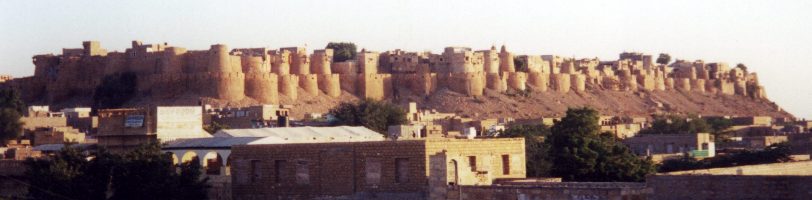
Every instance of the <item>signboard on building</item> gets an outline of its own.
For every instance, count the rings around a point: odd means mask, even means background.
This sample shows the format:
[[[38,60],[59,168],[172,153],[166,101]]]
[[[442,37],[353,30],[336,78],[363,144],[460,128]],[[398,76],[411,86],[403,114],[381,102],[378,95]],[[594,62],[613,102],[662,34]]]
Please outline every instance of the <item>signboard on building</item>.
[[[707,150],[692,150],[691,153],[692,156],[693,154],[693,157],[702,158],[709,157],[709,151]]]
[[[144,126],[144,119],[145,119],[144,115],[127,115],[125,119],[125,127],[130,128],[139,128]]]

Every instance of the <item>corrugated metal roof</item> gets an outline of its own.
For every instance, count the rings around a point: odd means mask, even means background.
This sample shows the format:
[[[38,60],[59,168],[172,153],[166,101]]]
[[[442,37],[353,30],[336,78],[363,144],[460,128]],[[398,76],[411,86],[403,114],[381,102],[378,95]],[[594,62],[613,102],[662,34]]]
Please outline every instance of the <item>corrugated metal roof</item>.
[[[165,145],[164,145],[163,149],[178,149],[201,148],[229,148],[234,145],[238,145],[249,144],[249,143],[257,140],[262,139],[262,137],[213,137],[211,138],[199,138],[179,139],[169,142]]]
[[[290,127],[270,128],[248,129],[235,129],[221,130],[214,134],[214,138],[202,138],[180,139],[167,143],[163,149],[215,148],[229,148],[235,145],[268,144],[314,143],[337,142],[382,141],[386,139],[381,134],[364,127],[358,126],[338,126],[336,127]]]
[[[33,147],[33,150],[40,151],[59,151],[63,149],[65,145],[63,144],[41,144],[43,145],[38,145]],[[83,150],[88,148],[96,144],[81,143],[79,144],[71,144],[72,147]]]
[[[383,139],[383,135],[364,127],[358,126],[338,126],[334,127],[289,127],[271,128],[249,129],[237,129],[221,130],[214,134],[214,137],[273,137],[290,140],[300,139],[325,138],[356,138],[379,139]]]

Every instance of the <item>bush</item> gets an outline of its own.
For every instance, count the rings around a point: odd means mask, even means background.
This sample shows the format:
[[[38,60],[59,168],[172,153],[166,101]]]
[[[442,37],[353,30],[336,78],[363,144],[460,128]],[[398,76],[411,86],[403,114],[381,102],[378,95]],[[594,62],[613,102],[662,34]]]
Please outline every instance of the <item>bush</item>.
[[[792,161],[790,160],[791,150],[789,145],[785,143],[780,143],[778,144],[774,144],[759,151],[746,151],[725,155],[721,155],[711,158],[701,160],[697,160],[686,155],[682,159],[664,161],[658,169],[659,172],[666,172],[713,168],[728,167],[744,165],[749,165],[773,163]]]
[[[597,181],[601,182],[624,181],[644,181],[646,175],[653,173],[656,169],[650,160],[642,159],[633,154],[627,147],[615,139],[610,133],[600,133],[600,127],[598,121],[599,115],[596,110],[589,108],[569,108],[565,117],[551,128],[551,135],[546,141],[550,148],[550,157],[554,164],[551,171],[553,175],[558,176],[567,181]]]
[[[135,96],[137,85],[137,75],[132,72],[123,72],[125,73],[112,74],[104,77],[101,84],[96,87],[93,98],[94,102],[94,110],[100,109],[119,108]]]
[[[406,114],[404,110],[397,106],[388,102],[369,99],[365,99],[357,102],[343,102],[329,111],[329,113],[337,119],[332,123],[335,125],[363,126],[383,134],[387,133],[388,126],[399,125],[407,123]]]
[[[23,128],[23,124],[20,119],[25,108],[25,106],[16,90],[8,89],[0,89],[0,145],[4,145],[9,140],[18,138],[22,134]]]
[[[540,124],[536,124],[532,125],[520,125],[512,126],[501,132],[499,136],[502,137],[521,137],[525,138],[526,163],[527,177],[542,177],[549,176],[550,170],[553,164],[549,156],[549,145],[543,142],[545,137],[550,135],[550,129],[546,125]]]
[[[37,159],[29,158],[25,163],[27,170],[25,174],[30,184],[28,196],[33,199],[107,199],[108,194],[112,194],[111,199],[205,199],[207,195],[207,179],[200,179],[201,169],[199,162],[194,161],[180,165],[181,171],[177,172],[170,156],[161,152],[159,144],[149,144],[123,155],[110,154],[103,149],[92,155],[86,155],[82,152],[69,146],[48,159]]]
[[[329,49],[333,49],[333,62],[341,62],[355,59],[356,55],[356,46],[354,43],[344,42],[331,42],[324,48]]]

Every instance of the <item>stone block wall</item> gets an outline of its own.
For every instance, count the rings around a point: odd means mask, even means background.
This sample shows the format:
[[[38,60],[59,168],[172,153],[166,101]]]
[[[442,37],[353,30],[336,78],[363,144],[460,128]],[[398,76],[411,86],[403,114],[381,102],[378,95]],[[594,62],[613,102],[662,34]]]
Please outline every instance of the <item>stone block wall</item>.
[[[546,200],[573,199],[596,199],[619,200],[645,200],[650,193],[643,183],[595,183],[576,182],[572,183],[539,183],[532,185],[511,185],[489,186],[462,186],[444,196],[440,196],[429,198],[435,200],[467,199],[476,200],[501,199],[523,199]]]
[[[508,87],[514,90],[520,91],[524,91],[526,89],[527,79],[527,73],[523,72],[509,72],[507,73],[506,73],[508,77],[507,82],[508,80]]]
[[[63,55],[34,55],[35,72],[33,77],[25,77],[7,81],[3,84],[19,89],[26,100],[43,100],[47,102],[60,102],[78,95],[91,95],[106,75],[124,72],[135,72],[138,77],[138,94],[158,98],[173,98],[186,93],[229,101],[238,101],[246,97],[265,103],[278,102],[278,93],[297,100],[296,89],[303,88],[308,94],[337,97],[342,89],[363,98],[368,97],[380,99],[401,95],[399,89],[407,89],[421,95],[428,95],[438,88],[445,88],[470,96],[482,96],[485,88],[502,93],[509,88],[523,90],[528,86],[543,93],[552,87],[557,92],[584,91],[588,88],[628,91],[662,91],[674,88],[687,91],[766,98],[764,88],[759,85],[756,74],[728,68],[725,63],[713,63],[677,61],[670,67],[647,62],[648,56],[633,56],[610,62],[593,59],[579,59],[548,55],[521,55],[516,58],[527,63],[527,68],[517,73],[513,61],[514,55],[503,46],[497,53],[495,46],[489,50],[475,51],[465,47],[454,47],[444,54],[432,54],[428,52],[405,52],[398,50],[382,54],[362,49],[355,60],[333,63],[331,49],[317,50],[308,56],[306,48],[293,47],[268,50],[264,48],[232,49],[222,44],[211,45],[210,49],[189,51],[184,48],[161,45],[146,45],[134,40],[132,47],[123,52],[102,53],[99,43],[90,42],[82,49],[69,50]],[[409,70],[393,70],[396,66],[391,63],[406,63]],[[276,93],[271,89],[273,84],[272,75],[278,76]],[[394,57],[407,60],[393,61]],[[689,82],[687,87],[683,79],[687,78]],[[300,75],[294,78],[287,74]]]
[[[448,74],[447,78],[445,82],[448,88],[453,91],[470,96],[479,96],[483,95],[484,90],[485,86],[485,78],[484,73],[480,72],[476,72],[474,73],[456,73]]]
[[[685,199],[795,199],[808,199],[812,188],[812,176],[747,176],[725,175],[655,175],[647,177],[646,185],[653,190],[648,199],[670,200]]]
[[[246,74],[245,83],[245,92],[246,96],[254,99],[264,104],[279,104],[278,88],[279,90],[278,78],[276,74],[268,73],[250,73]]]
[[[278,83],[279,88],[278,90],[279,94],[285,95],[289,98],[294,100],[298,98],[297,90],[299,82],[299,76],[292,74],[288,74],[286,75],[279,75],[278,78]]]
[[[337,97],[341,95],[341,86],[340,75],[338,74],[321,74],[317,76],[318,80],[318,85],[319,89],[325,93],[327,95],[331,97]]]
[[[492,73],[486,74],[486,87],[489,89],[494,90],[498,92],[504,92],[508,89],[507,82],[507,77],[505,76],[501,76],[498,74]]]
[[[535,91],[545,92],[548,90],[550,83],[550,74],[546,73],[536,73],[532,72],[530,73],[529,74],[527,84],[534,88]]]
[[[445,165],[448,160],[438,163],[434,162],[439,155],[452,155],[459,163],[459,170],[468,170],[467,174],[472,174],[469,156],[477,157],[475,164],[480,171],[493,173],[492,178],[524,178],[524,139],[477,139],[473,140],[443,139],[368,142],[249,145],[240,145],[233,147],[231,156],[232,162],[232,189],[233,199],[257,199],[280,198],[284,199],[339,198],[376,198],[368,195],[382,194],[377,198],[394,199],[427,199],[430,190],[429,177],[444,177],[450,174],[445,171],[435,175],[430,169]],[[508,174],[502,174],[503,167],[507,167]],[[475,176],[464,181],[478,181]],[[510,166],[502,166],[502,163],[510,163]],[[503,154],[509,159],[502,161]],[[442,182],[443,188],[448,183]]]
[[[562,93],[566,93],[570,91],[571,86],[571,82],[570,75],[568,74],[554,74],[552,75],[553,89],[556,91]]]
[[[359,97],[380,100],[385,98],[384,88],[385,89],[384,83],[384,79],[388,77],[388,74],[365,74],[361,75],[359,80],[358,78],[359,84],[359,89],[358,93]]]
[[[705,92],[706,79],[694,79],[692,80],[691,81],[691,88],[695,91],[701,92]]]
[[[315,74],[303,74],[299,75],[299,86],[304,89],[305,93],[306,93],[312,96],[315,96],[319,94],[318,80],[318,76]]]
[[[571,78],[572,83],[571,85],[573,90],[577,91],[578,92],[582,92],[586,90],[586,76],[582,74],[575,74],[570,76]]]

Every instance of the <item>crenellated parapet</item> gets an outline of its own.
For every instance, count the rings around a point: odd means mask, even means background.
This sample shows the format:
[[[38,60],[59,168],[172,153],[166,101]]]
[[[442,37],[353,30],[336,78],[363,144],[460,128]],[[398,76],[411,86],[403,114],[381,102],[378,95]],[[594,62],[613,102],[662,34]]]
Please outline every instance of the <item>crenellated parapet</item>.
[[[50,102],[63,101],[77,94],[91,95],[106,75],[128,72],[137,75],[138,94],[162,98],[172,98],[184,95],[193,95],[230,101],[239,101],[247,97],[261,103],[279,103],[282,99],[297,100],[300,95],[338,97],[345,93],[359,97],[377,99],[396,98],[405,94],[427,96],[443,88],[469,96],[481,96],[488,90],[497,92],[524,91],[569,93],[598,90],[617,91],[678,91],[767,98],[764,89],[760,84],[756,74],[721,62],[710,63],[700,60],[692,61],[678,60],[668,65],[654,64],[651,55],[625,52],[616,60],[603,61],[596,58],[576,58],[553,55],[515,55],[504,46],[475,51],[466,47],[447,47],[440,53],[403,51],[399,49],[380,53],[363,49],[353,59],[341,62],[332,62],[333,49],[323,49],[310,52],[304,47],[290,47],[277,49],[259,48],[245,48],[231,49],[225,44],[216,44],[205,50],[190,50],[165,44],[145,44],[137,40],[123,52],[109,52],[96,41],[83,42],[82,48],[64,49],[61,55],[46,54],[33,56],[31,61],[35,64],[34,76],[10,80],[2,84],[22,89],[24,98]]]

